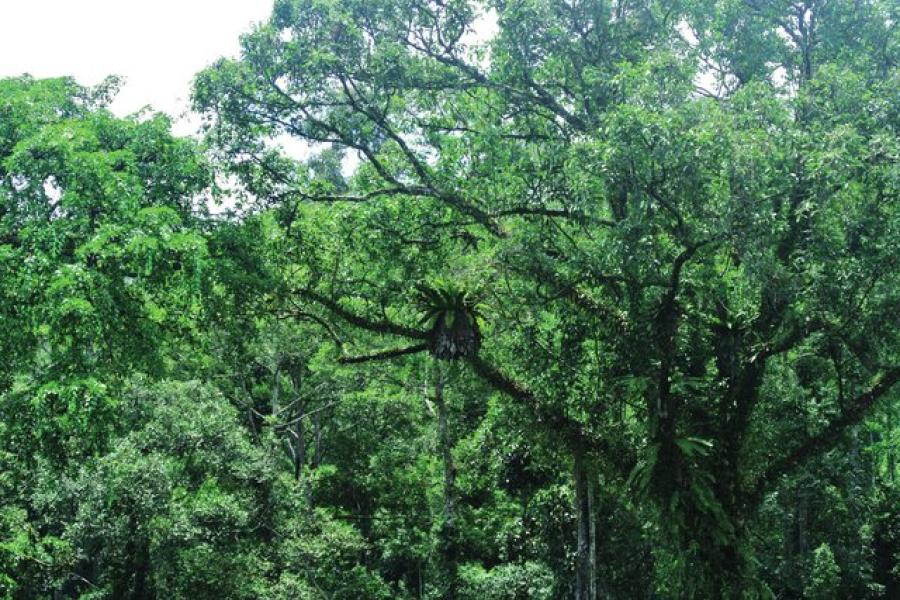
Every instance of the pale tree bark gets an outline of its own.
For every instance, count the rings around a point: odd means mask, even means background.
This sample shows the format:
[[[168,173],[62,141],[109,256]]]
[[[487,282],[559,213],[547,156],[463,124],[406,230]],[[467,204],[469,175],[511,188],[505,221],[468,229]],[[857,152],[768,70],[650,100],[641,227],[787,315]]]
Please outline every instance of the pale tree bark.
[[[574,468],[577,540],[575,600],[598,600],[598,588],[597,549],[596,490],[596,473],[590,461],[581,450],[575,453]]]
[[[321,464],[322,458],[322,435],[321,412],[317,412],[313,415],[314,435],[314,456],[313,469],[316,469]]]

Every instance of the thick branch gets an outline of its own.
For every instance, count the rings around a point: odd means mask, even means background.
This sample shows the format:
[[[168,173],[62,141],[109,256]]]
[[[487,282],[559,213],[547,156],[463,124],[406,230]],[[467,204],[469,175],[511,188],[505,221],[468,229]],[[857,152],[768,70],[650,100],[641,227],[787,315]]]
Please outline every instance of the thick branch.
[[[579,117],[566,109],[544,88],[525,75],[525,83],[532,91],[520,90],[493,80],[473,66],[450,53],[439,53],[425,45],[414,44],[411,40],[401,38],[400,41],[412,48],[420,51],[444,65],[458,70],[475,82],[489,89],[493,89],[521,100],[534,103],[548,110],[554,115],[561,118],[576,130],[584,132],[589,129],[588,125]]]
[[[397,349],[386,350],[367,355],[340,357],[339,362],[343,364],[356,364],[380,360],[384,360],[417,353],[427,350],[429,345],[423,343]]]
[[[658,395],[657,416],[659,420],[657,433],[669,438],[674,436],[675,402],[671,394],[672,373],[674,368],[676,351],[675,336],[678,329],[679,317],[678,294],[680,289],[682,271],[685,265],[702,246],[711,243],[711,239],[686,247],[676,258],[673,265],[668,288],[662,299],[657,316],[658,342],[661,353],[660,367],[658,381]],[[661,428],[663,420],[666,426]]]
[[[588,435],[582,424],[553,408],[542,406],[540,400],[534,393],[501,372],[491,364],[476,356],[467,361],[476,374],[494,388],[525,404],[531,411],[538,423],[542,426],[556,439],[560,439],[572,449],[604,454],[612,467],[616,469],[619,475],[626,476],[634,466],[632,460],[622,448],[613,448],[606,440]]]
[[[437,189],[434,178],[425,162],[411,149],[404,138],[388,123],[386,115],[382,114],[368,107],[366,99],[360,92],[353,81],[343,77],[339,77],[344,94],[353,109],[369,119],[391,139],[395,142],[408,163],[424,185],[424,188],[432,191],[432,195],[472,217],[495,235],[503,235],[501,231],[487,213],[463,199],[460,195]]]
[[[401,195],[431,197],[435,197],[434,191],[422,186],[410,185],[408,186],[394,186],[375,190],[361,194],[312,194],[299,190],[290,190],[271,196],[275,200],[281,200],[288,197],[295,197],[312,202],[329,203],[337,203],[341,202],[354,203],[366,202],[384,196],[392,196]]]
[[[530,405],[536,403],[536,398],[533,393],[528,390],[518,383],[509,378],[494,367],[478,356],[467,359],[470,365],[478,376],[484,380],[497,390],[505,393],[513,398],[526,403]]]
[[[301,310],[298,310],[286,315],[299,320],[308,320],[316,323],[323,327],[334,341],[338,348],[342,347],[344,342],[338,334],[333,325],[323,318],[316,314]]]
[[[850,407],[821,431],[806,440],[783,458],[772,463],[755,484],[751,497],[755,503],[759,501],[768,489],[773,484],[782,476],[788,473],[808,460],[833,448],[840,440],[841,434],[847,429],[859,423],[866,415],[874,403],[891,389],[900,379],[900,367],[894,367],[886,372],[870,389],[853,400]]]
[[[467,360],[475,373],[490,385],[496,389],[527,405],[532,411],[539,422],[552,428],[555,432],[564,434],[572,441],[585,448],[594,446],[597,444],[590,444],[585,435],[581,424],[568,418],[556,411],[549,411],[541,407],[539,399],[535,394],[520,384],[507,376],[481,358],[476,356]]]
[[[566,209],[556,209],[537,207],[519,207],[498,211],[489,215],[493,218],[508,216],[529,216],[533,215],[540,216],[565,218],[581,222],[588,222],[595,225],[606,227],[615,227],[616,225],[613,221],[602,219],[595,219],[579,211],[575,211]]]
[[[424,340],[428,338],[428,332],[407,327],[392,322],[370,319],[356,314],[343,307],[336,301],[309,289],[298,292],[302,295],[320,304],[345,321],[357,327],[376,333],[394,335],[414,339]]]

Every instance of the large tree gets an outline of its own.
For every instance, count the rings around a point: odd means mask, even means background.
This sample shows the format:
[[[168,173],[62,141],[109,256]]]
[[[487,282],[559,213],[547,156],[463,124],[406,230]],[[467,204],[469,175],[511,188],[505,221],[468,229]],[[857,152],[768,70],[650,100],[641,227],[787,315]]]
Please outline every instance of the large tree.
[[[900,379],[898,348],[898,91],[896,9],[892,2],[779,1],[661,2],[550,1],[279,0],[270,20],[244,37],[241,59],[220,61],[197,77],[196,104],[208,117],[210,137],[249,196],[278,211],[291,238],[289,294],[318,317],[359,330],[362,356],[349,356],[353,344],[343,343],[344,360],[387,359],[435,349],[435,329],[417,324],[421,315],[460,313],[482,343],[459,355],[479,377],[530,408],[535,424],[555,433],[573,457],[580,512],[578,597],[598,594],[592,546],[598,537],[590,506],[600,469],[606,481],[628,481],[656,504],[696,593],[734,594],[751,586],[745,528],[765,494],[799,464],[834,447]],[[305,165],[284,158],[270,141],[286,134],[324,151]],[[463,289],[482,298],[481,318],[454,297]],[[424,309],[418,291],[423,283],[434,292]]]

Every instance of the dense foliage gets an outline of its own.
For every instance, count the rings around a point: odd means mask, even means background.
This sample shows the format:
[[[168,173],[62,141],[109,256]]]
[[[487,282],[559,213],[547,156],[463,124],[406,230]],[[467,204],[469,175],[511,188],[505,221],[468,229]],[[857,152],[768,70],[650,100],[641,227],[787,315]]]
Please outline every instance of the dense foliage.
[[[105,109],[119,82],[87,89],[70,80],[0,79],[0,410],[0,598],[449,598],[453,599],[652,598],[892,598],[900,595],[900,253],[900,77],[896,3],[886,0],[698,0],[637,2],[598,0],[277,0],[271,18],[243,37],[241,57],[217,62],[196,76],[194,103],[205,124],[203,141],[173,137],[167,116],[146,112],[122,120]],[[301,143],[304,159],[283,150]]]

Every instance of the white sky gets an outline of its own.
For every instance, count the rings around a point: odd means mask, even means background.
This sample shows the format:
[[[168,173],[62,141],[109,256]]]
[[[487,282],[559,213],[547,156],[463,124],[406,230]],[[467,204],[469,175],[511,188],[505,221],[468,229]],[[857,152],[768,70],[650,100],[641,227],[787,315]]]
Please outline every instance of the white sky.
[[[72,76],[83,85],[94,85],[113,74],[125,77],[125,85],[110,108],[121,117],[133,113],[148,105],[175,118],[173,132],[180,136],[197,132],[198,120],[187,115],[191,82],[196,73],[222,56],[236,56],[239,51],[239,36],[269,17],[274,0],[0,0],[0,78],[28,74],[38,78]],[[281,135],[276,142],[295,159],[309,156],[310,146]],[[492,14],[476,25],[472,41],[486,40],[496,29],[496,17]],[[351,155],[345,168],[349,173],[357,162]]]
[[[0,0],[0,78],[28,73],[38,78],[71,75],[84,85],[94,85],[110,74],[126,76],[126,84],[111,108],[120,115],[134,112],[147,105],[177,117],[187,109],[191,80],[197,72],[221,56],[238,54],[238,35],[249,30],[252,24],[268,17],[274,0]],[[176,133],[193,132],[192,122],[184,120],[176,125]]]

